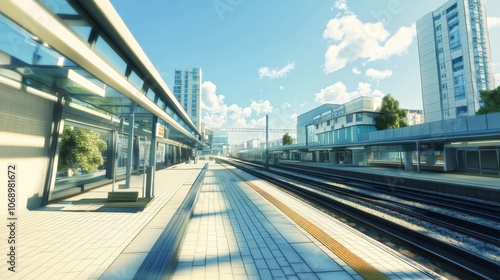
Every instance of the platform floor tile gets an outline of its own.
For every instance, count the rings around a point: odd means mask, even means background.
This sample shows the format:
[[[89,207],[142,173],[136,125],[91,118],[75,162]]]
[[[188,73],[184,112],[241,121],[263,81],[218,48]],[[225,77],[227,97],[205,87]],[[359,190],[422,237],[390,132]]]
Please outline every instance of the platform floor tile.
[[[173,279],[244,279],[324,279],[329,275],[336,275],[341,279],[354,279],[357,275],[347,271],[323,251],[306,235],[297,228],[280,213],[266,200],[257,193],[250,189],[230,172],[219,165],[211,165],[208,169],[180,255],[178,264]]]

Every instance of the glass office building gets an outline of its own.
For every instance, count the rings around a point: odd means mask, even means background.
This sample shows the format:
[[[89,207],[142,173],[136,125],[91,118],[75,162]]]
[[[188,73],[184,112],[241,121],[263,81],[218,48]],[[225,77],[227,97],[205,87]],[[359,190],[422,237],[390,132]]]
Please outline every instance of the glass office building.
[[[352,143],[360,140],[359,136],[376,130],[375,119],[379,114],[381,107],[381,98],[361,96],[344,104],[325,104],[310,111],[298,116],[297,126],[298,134],[298,139],[304,139],[298,144],[313,145],[323,145]]]
[[[178,68],[175,70],[174,93],[175,96],[189,116],[197,128],[201,131],[201,90],[202,72],[200,68]]]
[[[417,22],[417,31],[423,102],[425,121],[430,122],[472,115],[483,105],[480,99],[480,91],[494,89],[494,74],[491,61],[490,49],[484,0],[450,0],[436,10],[426,15]]]

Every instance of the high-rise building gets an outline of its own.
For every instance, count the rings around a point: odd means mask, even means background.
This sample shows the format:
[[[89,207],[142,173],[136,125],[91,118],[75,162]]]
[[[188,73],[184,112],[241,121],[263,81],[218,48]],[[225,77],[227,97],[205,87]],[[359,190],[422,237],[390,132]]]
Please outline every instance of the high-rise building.
[[[486,18],[486,12],[483,0],[450,0],[434,11],[417,21],[417,31],[424,113],[425,121],[429,122],[454,118],[462,116],[473,115],[483,105],[479,95],[481,91],[494,89],[494,73],[491,61],[490,46]]]
[[[202,70],[199,68],[182,67],[184,68],[175,68],[174,95],[198,129],[201,130],[201,92]]]

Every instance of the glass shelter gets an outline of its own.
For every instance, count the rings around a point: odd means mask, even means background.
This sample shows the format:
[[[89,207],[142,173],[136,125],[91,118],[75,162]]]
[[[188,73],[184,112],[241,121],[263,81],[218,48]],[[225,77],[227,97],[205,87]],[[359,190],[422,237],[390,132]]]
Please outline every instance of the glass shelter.
[[[138,173],[147,173],[150,185],[146,187],[145,196],[153,197],[154,170],[188,160],[191,149],[206,146],[201,135],[114,9],[109,1],[80,1],[50,0],[39,1],[29,0],[25,1],[1,1],[0,10],[0,99],[5,101],[0,109],[2,116],[0,150],[0,162],[15,162],[32,170],[33,179],[22,198],[28,208],[43,206],[68,190],[98,180],[114,180],[125,177],[127,185],[131,176]]]

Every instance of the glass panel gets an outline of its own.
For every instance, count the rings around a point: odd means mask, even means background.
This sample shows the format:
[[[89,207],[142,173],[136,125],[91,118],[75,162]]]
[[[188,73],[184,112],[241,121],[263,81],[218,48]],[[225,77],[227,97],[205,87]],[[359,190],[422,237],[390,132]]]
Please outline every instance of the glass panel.
[[[150,87],[149,89],[148,89],[146,94],[149,99],[153,101],[155,100],[155,96],[156,96],[154,92]]]
[[[0,50],[8,55],[7,57],[2,57],[0,63],[23,66],[28,66],[25,64],[40,65],[65,66],[69,61],[39,40],[39,38],[29,33],[2,15],[0,15],[0,34],[5,34],[0,41]]]
[[[95,44],[94,49],[106,60],[120,73],[124,75],[127,65],[124,61],[116,52],[103,38],[99,36]]]
[[[56,14],[62,14],[77,15],[77,13],[66,0],[42,0],[41,2],[50,10]]]
[[[65,125],[61,139],[57,169],[55,191],[71,187],[75,187],[79,181],[91,179],[100,177],[104,177],[106,173],[109,132],[92,130],[75,126]],[[68,180],[68,177],[74,177],[74,179]]]
[[[363,120],[363,113],[356,113],[356,122],[362,122]]]
[[[157,105],[163,110],[165,107],[165,103],[160,99],[158,99]]]
[[[85,42],[89,42],[88,41],[92,28],[89,26],[83,26],[76,25],[72,26],[70,26]]]
[[[346,123],[352,123],[353,121],[353,114],[350,114],[346,116]]]
[[[137,89],[142,90],[142,89],[144,82],[137,74],[135,71],[132,71],[128,78],[128,79]]]

